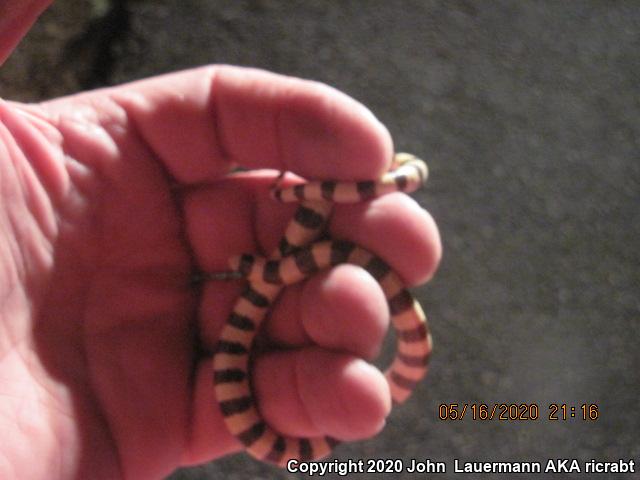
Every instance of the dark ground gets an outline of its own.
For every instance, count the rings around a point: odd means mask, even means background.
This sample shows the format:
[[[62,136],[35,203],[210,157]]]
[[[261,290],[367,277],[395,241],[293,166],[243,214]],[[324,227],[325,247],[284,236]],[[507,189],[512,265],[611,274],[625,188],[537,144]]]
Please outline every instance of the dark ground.
[[[640,461],[640,349],[640,2],[382,1],[153,1],[59,0],[0,73],[0,94],[10,99],[38,99],[95,86],[115,83],[210,62],[250,65],[327,82],[366,103],[391,130],[398,148],[426,157],[433,176],[418,200],[433,213],[442,231],[445,255],[437,278],[417,292],[433,325],[435,350],[430,376],[408,404],[394,411],[384,432],[373,440],[342,446],[337,451],[338,458],[376,458],[430,459],[447,462],[449,471],[434,478],[474,478],[453,473],[453,460],[542,461],[554,458]],[[536,421],[509,422],[437,419],[440,403],[537,403],[541,417]],[[178,471],[170,479],[298,478],[237,455],[210,465]],[[596,421],[549,421],[549,403],[597,404],[599,415]],[[422,478],[426,476],[406,473],[386,478]],[[596,478],[640,478],[639,473]],[[527,478],[486,474],[482,478]],[[586,474],[561,478],[589,478]]]

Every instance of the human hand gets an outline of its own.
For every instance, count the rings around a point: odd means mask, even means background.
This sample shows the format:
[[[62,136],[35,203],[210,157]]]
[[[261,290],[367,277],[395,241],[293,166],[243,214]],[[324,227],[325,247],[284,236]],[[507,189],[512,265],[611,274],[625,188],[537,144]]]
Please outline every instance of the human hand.
[[[387,132],[363,106],[325,86],[256,71],[229,67],[207,67],[34,105],[0,103],[0,379],[0,478],[160,478],[181,465],[203,462],[240,449],[239,443],[227,433],[213,394],[210,354],[240,286],[235,282],[208,282],[200,292],[189,282],[193,269],[225,270],[227,258],[241,252],[272,251],[295,207],[274,202],[267,197],[276,170],[290,170],[304,177],[340,179],[378,178],[388,167],[393,147]],[[360,359],[373,357],[389,323],[382,291],[372,278],[356,267],[342,266],[284,291],[260,337],[261,353],[254,366],[254,386],[263,414],[276,429],[298,436],[325,434],[347,440],[372,436],[382,427],[389,408],[388,386],[380,372]],[[335,237],[348,238],[386,259],[410,285],[422,282],[433,274],[441,252],[437,230],[431,218],[408,197],[394,193],[366,204],[336,206],[330,229]],[[237,165],[252,171],[233,177],[223,176]]]

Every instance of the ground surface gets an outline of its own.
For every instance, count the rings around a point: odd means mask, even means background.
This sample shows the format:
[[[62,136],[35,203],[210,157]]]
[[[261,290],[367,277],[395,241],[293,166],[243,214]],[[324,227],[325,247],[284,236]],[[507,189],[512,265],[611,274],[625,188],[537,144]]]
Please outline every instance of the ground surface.
[[[445,461],[449,472],[436,478],[456,478],[452,460],[546,461],[549,457],[588,460],[640,459],[640,413],[638,409],[640,349],[640,5],[629,2],[499,2],[376,0],[369,2],[172,0],[115,2],[60,0],[0,73],[0,94],[11,99],[36,99],[211,62],[250,65],[327,82],[366,103],[390,129],[398,147],[427,158],[433,176],[418,200],[433,213],[442,230],[445,254],[437,279],[417,292],[431,320],[436,345],[431,373],[411,402],[394,412],[385,431],[374,440],[339,447],[337,458],[394,458]],[[537,403],[540,417],[537,421],[506,422],[465,420],[453,422],[437,418],[440,403]],[[170,480],[276,478],[296,478],[238,455],[206,466],[176,472]],[[598,420],[549,421],[549,403],[598,404]],[[425,478],[404,472],[387,478]],[[597,478],[640,478],[637,474]],[[481,478],[506,478],[488,473]]]

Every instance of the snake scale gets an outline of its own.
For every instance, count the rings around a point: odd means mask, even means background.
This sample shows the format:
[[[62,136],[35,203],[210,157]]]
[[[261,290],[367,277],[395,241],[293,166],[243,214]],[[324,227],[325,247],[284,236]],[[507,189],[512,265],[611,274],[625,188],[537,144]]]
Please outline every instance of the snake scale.
[[[334,203],[363,202],[394,191],[411,192],[421,187],[426,180],[428,171],[423,161],[410,154],[399,153],[394,156],[392,168],[377,181],[342,182],[332,181],[309,182],[281,189],[279,180],[272,191],[272,197],[281,202],[296,202],[300,204],[277,249],[268,259],[257,255],[244,254],[230,259],[231,276],[246,279],[246,284],[224,326],[214,353],[214,389],[227,428],[245,446],[247,453],[260,460],[283,467],[290,458],[305,461],[316,460],[329,454],[338,441],[330,437],[299,438],[282,435],[266,423],[261,416],[252,392],[250,374],[250,355],[254,338],[269,309],[284,287],[301,281],[315,273],[339,264],[347,263],[363,267],[380,284],[387,300],[392,324],[396,333],[397,352],[393,361],[385,372],[394,405],[407,399],[418,382],[426,375],[432,347],[431,337],[425,315],[419,303],[413,298],[400,278],[382,259],[350,241],[335,239],[316,241],[322,234]]]

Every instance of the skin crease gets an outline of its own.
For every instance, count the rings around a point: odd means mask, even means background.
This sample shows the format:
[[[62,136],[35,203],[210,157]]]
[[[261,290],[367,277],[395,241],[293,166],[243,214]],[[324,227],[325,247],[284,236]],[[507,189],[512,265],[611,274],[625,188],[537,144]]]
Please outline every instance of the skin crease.
[[[228,257],[243,252],[271,252],[296,206],[276,204],[267,197],[276,170],[286,169],[304,177],[340,179],[373,179],[387,169],[393,147],[388,132],[363,106],[327,86],[253,70],[222,66],[196,69],[34,105],[0,101],[0,432],[0,478],[41,479],[159,479],[183,465],[205,462],[240,449],[239,443],[226,431],[213,394],[210,353],[239,290],[239,282],[211,282],[198,289],[189,286],[192,269],[225,270]],[[389,410],[389,390],[380,372],[365,362],[377,351],[388,323],[388,314],[372,307],[384,301],[378,285],[355,267],[342,267],[287,290],[273,310],[259,341],[262,352],[255,363],[254,380],[258,399],[273,427],[295,435],[327,434],[351,441],[378,433]],[[411,286],[423,282],[436,271],[441,249],[437,229],[430,216],[404,195],[390,195],[364,205],[336,206],[330,228],[334,235],[353,240],[383,257]],[[13,21],[10,35],[1,36],[3,52],[8,52],[48,2],[35,2]],[[257,170],[232,177],[220,178],[236,165]]]

